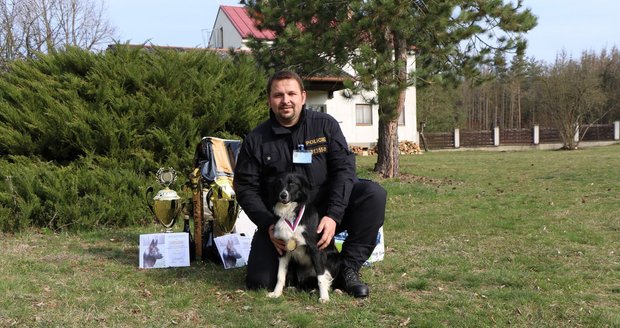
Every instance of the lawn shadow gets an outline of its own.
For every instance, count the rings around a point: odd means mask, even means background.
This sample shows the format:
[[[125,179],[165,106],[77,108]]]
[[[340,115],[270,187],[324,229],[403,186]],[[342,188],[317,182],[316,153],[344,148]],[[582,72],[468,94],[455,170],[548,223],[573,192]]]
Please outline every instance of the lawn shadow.
[[[113,261],[122,265],[134,266],[138,267],[139,245],[139,237],[140,233],[134,231],[116,230],[96,231],[81,236],[88,244],[85,249],[85,251],[95,256]]]
[[[139,261],[138,246],[132,247],[125,247],[121,248],[113,246],[98,246],[92,246],[87,248],[86,251],[97,257],[104,258],[113,261],[122,265],[134,266],[138,267]]]
[[[191,262],[189,267],[178,267],[143,269],[139,268],[139,261],[142,254],[139,246],[140,236],[143,232],[119,230],[100,233],[86,237],[90,245],[86,247],[85,251],[97,257],[111,261],[123,266],[131,267],[136,270],[136,275],[145,274],[163,285],[167,285],[174,281],[186,281],[190,283],[208,283],[214,287],[223,291],[234,291],[245,288],[245,267],[230,269],[225,269],[221,263],[217,263],[207,260],[195,260]]]
[[[223,265],[199,260],[191,262],[189,267],[177,267],[153,269],[140,269],[141,273],[148,274],[151,278],[164,285],[170,284],[171,281],[183,281],[190,284],[207,284],[214,288],[223,292],[233,292],[240,289],[245,289],[245,275],[246,271],[244,267],[232,269],[224,269]]]

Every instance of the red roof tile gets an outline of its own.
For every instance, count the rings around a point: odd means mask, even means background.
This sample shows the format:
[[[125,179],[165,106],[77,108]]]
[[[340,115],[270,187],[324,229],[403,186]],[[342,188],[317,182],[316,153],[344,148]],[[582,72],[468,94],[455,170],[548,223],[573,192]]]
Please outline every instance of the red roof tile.
[[[230,20],[236,29],[240,34],[242,38],[246,38],[253,37],[259,39],[271,40],[275,39],[275,33],[270,30],[259,30],[256,26],[253,19],[250,16],[246,8],[237,6],[219,6],[224,13]]]

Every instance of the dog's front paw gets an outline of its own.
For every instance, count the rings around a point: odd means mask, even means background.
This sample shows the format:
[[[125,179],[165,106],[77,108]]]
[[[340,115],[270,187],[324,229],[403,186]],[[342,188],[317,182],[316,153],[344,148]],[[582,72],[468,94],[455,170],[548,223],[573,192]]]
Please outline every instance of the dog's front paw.
[[[323,304],[328,303],[330,299],[329,300],[329,296],[325,297],[323,297],[319,298],[319,303]]]
[[[267,297],[272,298],[277,298],[281,296],[281,292],[277,292],[275,291],[273,292],[269,292],[267,295]]]

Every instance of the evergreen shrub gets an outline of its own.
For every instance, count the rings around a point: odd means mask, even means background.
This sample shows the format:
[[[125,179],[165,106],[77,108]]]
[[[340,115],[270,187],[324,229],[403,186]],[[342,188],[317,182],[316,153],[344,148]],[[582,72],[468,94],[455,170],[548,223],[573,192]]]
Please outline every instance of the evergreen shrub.
[[[98,227],[121,227],[148,222],[144,197],[144,191],[150,182],[133,170],[101,167],[92,159],[83,159],[75,161],[68,165],[61,166],[27,157],[12,157],[7,160],[0,160],[0,170],[11,174],[3,176],[0,185],[0,229],[4,231],[18,231],[32,226],[48,228],[54,230],[83,230]]]
[[[179,173],[179,184],[183,184],[191,168],[195,146],[204,135],[239,139],[268,115],[264,92],[266,78],[249,56],[242,54],[222,55],[211,51],[199,50],[183,51],[116,44],[104,52],[95,53],[77,48],[70,48],[35,59],[13,62],[6,71],[0,73],[0,218],[0,231],[19,231],[31,225],[56,229],[84,229],[102,226],[123,226],[144,222],[145,212],[143,189],[154,181],[153,175],[159,167],[174,167]]]

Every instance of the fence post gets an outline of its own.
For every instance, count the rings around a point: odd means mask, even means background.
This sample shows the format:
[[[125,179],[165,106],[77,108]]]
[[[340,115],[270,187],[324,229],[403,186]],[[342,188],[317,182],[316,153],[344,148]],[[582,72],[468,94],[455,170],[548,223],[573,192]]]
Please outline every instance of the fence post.
[[[534,125],[533,130],[533,143],[534,145],[538,145],[540,142],[540,130],[539,125]]]
[[[460,148],[460,130],[459,128],[455,128],[454,131],[454,148]]]
[[[499,127],[494,127],[494,146],[499,146],[500,142],[500,134]]]
[[[620,140],[620,121],[615,121],[614,124],[614,140]]]

